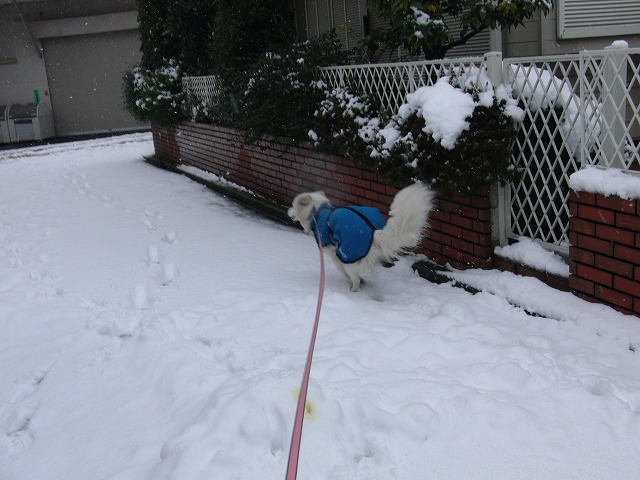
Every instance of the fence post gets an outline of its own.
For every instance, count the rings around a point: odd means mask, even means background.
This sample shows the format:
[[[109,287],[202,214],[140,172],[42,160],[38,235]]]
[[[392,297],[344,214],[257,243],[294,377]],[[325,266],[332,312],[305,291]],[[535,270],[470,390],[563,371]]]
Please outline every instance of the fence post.
[[[507,198],[509,185],[501,186],[496,184],[491,186],[490,195],[491,202],[492,238],[492,243],[500,245],[506,245],[508,240],[507,237],[508,224],[507,205]],[[495,89],[504,82],[503,69],[502,52],[495,51],[484,54],[484,62],[488,78]]]
[[[494,87],[496,87],[503,83],[502,66],[502,52],[489,52],[484,55],[484,62],[488,77]]]
[[[602,73],[603,83],[601,92],[603,96],[602,105],[602,115],[605,128],[601,152],[605,166],[625,169],[624,157],[625,145],[626,102],[625,98],[627,79],[627,54],[624,49],[609,47],[603,57]]]

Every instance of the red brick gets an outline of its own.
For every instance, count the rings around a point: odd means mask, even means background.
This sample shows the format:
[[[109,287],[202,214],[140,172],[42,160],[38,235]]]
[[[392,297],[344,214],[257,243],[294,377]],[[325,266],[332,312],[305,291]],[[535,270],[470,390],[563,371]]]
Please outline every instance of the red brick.
[[[531,277],[536,278],[544,282],[546,278],[545,273],[541,271],[522,264],[516,264],[516,273],[523,276]]]
[[[636,201],[632,200],[625,199],[615,196],[608,196],[598,195],[596,199],[597,205],[603,207],[607,209],[634,214],[636,211]]]
[[[611,257],[600,255],[599,254],[595,256],[595,262],[592,263],[598,268],[621,276],[631,278],[633,275],[634,268],[633,264],[622,261]]]
[[[572,191],[570,198],[575,201],[582,204],[592,205],[596,205],[596,195],[592,193],[584,192]]]
[[[593,296],[595,291],[595,285],[592,281],[582,278],[578,277],[575,275],[571,275],[569,279],[569,286],[571,290],[588,294]]]
[[[595,260],[595,254],[592,252],[573,246],[569,247],[569,255],[570,259],[577,262],[584,263],[591,265],[593,265]]]
[[[575,241],[572,241],[572,244],[584,249],[611,256],[614,251],[614,244],[610,241],[603,240],[593,237],[584,235],[576,234],[575,237]]]
[[[582,219],[577,218],[573,216],[570,220],[570,229],[576,232],[581,233],[592,236],[595,235],[595,223]]]
[[[574,201],[569,201],[569,211],[570,217],[576,217],[578,214],[578,203]]]
[[[615,290],[621,291],[634,296],[635,297],[640,297],[640,283],[632,279],[618,276],[614,276],[613,282],[613,286]]]
[[[640,232],[640,215],[630,215],[622,213],[618,213],[616,216],[616,226],[636,232]]]
[[[460,227],[465,229],[466,230],[472,230],[473,226],[473,219],[469,218],[462,217],[458,215],[452,215],[450,221],[452,224]]]
[[[451,259],[461,263],[461,264],[469,266],[479,266],[481,262],[480,259],[466,252],[461,251],[452,247],[445,246],[442,251],[444,255]]]
[[[442,250],[442,245],[430,239],[424,239],[422,240],[421,247],[427,251],[429,252],[436,253],[440,253]]]
[[[478,233],[490,235],[492,231],[492,226],[490,222],[476,221],[473,224],[473,230]]]
[[[430,216],[429,214],[430,218],[436,219],[443,222],[447,222],[447,224],[450,220],[450,214],[447,212],[438,208],[431,211]]]
[[[570,275],[576,275],[577,271],[577,263],[573,261],[570,261],[569,264],[569,269]]]
[[[607,272],[585,265],[581,264],[577,264],[576,267],[577,276],[590,280],[598,284],[609,286],[612,286],[613,276],[611,273]]]
[[[470,242],[462,240],[463,239],[455,238],[457,239],[452,239],[451,244],[452,247],[462,251],[466,253],[470,253],[473,254],[474,252],[474,244]]]
[[[462,229],[453,225],[447,224],[443,224],[442,227],[442,232],[456,238],[458,238],[462,236]]]
[[[596,227],[596,237],[601,239],[613,241],[617,244],[634,245],[635,236],[632,232],[618,228],[605,225],[601,225],[597,224]]]
[[[640,249],[628,247],[621,245],[615,245],[614,252],[613,256],[619,259],[631,262],[637,265],[640,265]]]
[[[594,221],[600,223],[606,224],[613,225],[615,220],[615,213],[612,211],[586,205],[579,205],[578,208],[577,216],[581,218]]]
[[[481,242],[481,235],[477,233],[467,230],[463,230],[462,234],[462,238],[465,240],[475,244],[480,244]]]
[[[487,222],[491,221],[491,210],[487,209],[481,209],[477,211],[477,216],[475,217],[479,220]]]
[[[596,285],[595,290],[595,297],[599,299],[603,300],[615,306],[621,307],[627,310],[631,310],[633,304],[633,300],[632,296],[607,288],[602,286]]]
[[[441,231],[436,231],[432,229],[430,232],[430,237],[433,241],[443,245],[447,245],[447,246],[451,244],[451,236],[445,234]]]
[[[490,210],[491,208],[491,202],[489,197],[475,196],[473,197],[472,198],[472,206],[476,207],[480,209],[486,209]]]
[[[603,302],[599,300],[592,296],[576,291],[572,291],[574,295],[583,300],[592,303],[601,303]]]
[[[561,291],[570,291],[569,284],[569,278],[557,275],[547,274],[546,278],[545,283],[551,287]]]
[[[492,258],[493,248],[489,246],[481,245],[474,245],[473,249],[473,253],[478,257],[484,260],[488,260]]]
[[[511,272],[515,273],[516,265],[514,261],[506,258],[495,255],[494,260],[494,264],[495,268],[504,271]]]

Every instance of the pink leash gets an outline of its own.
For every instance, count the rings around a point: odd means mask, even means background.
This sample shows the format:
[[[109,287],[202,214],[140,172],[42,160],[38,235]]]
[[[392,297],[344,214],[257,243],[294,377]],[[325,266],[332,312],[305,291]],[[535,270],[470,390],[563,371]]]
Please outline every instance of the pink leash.
[[[304,372],[301,384],[290,448],[288,463],[287,467],[286,480],[295,480],[297,477],[297,471],[300,447],[303,422],[306,404],[306,399],[312,359],[318,327],[325,283],[325,277],[324,260],[322,246],[320,238],[317,238],[320,254],[321,272],[318,299],[315,319]]]

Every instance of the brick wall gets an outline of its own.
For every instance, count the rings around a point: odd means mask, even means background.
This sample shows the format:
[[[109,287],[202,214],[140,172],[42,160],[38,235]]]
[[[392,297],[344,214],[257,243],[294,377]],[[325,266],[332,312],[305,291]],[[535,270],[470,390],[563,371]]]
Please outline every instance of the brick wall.
[[[638,201],[572,191],[570,198],[570,278],[567,286],[566,279],[548,275],[493,255],[490,196],[488,187],[481,187],[471,196],[458,195],[439,196],[430,220],[430,230],[417,251],[441,265],[449,264],[456,268],[498,268],[538,278],[556,288],[567,290],[586,300],[607,304],[624,313],[640,315],[640,206]],[[286,208],[295,195],[303,191],[323,190],[335,205],[356,204],[375,206],[385,213],[397,190],[386,185],[375,172],[356,167],[350,160],[340,156],[322,154],[314,150],[310,144],[292,145],[281,139],[273,139],[254,146],[245,145],[237,131],[219,126],[186,122],[174,128],[153,126],[153,137],[157,157],[166,162],[191,165],[216,174],[241,185]]]
[[[571,225],[570,238],[570,251],[571,267],[570,286],[574,293],[584,299],[608,304],[625,313],[640,314],[640,205],[637,199],[628,200],[617,197],[583,192],[572,192],[570,198]]]
[[[288,206],[295,195],[303,191],[323,190],[335,205],[354,204],[373,206],[386,213],[391,201],[397,190],[386,185],[375,172],[356,167],[350,160],[341,156],[322,154],[313,149],[311,144],[293,145],[281,139],[273,139],[254,146],[245,145],[236,130],[214,125],[185,122],[174,128],[153,126],[153,136],[157,156],[164,161],[194,166],[221,176],[283,206]],[[450,264],[456,268],[492,268],[491,207],[488,187],[481,187],[472,198],[461,195],[439,196],[430,223],[430,230],[417,251],[424,254],[440,265]]]

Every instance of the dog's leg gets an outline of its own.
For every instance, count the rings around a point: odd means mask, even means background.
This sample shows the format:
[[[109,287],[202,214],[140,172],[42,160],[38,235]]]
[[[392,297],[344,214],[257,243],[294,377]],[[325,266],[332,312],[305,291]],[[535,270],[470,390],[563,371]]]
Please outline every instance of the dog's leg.
[[[335,247],[328,247],[324,249],[331,258],[339,271],[343,274],[345,278],[351,285],[351,291],[358,291],[361,285],[362,281],[359,275],[359,269],[351,265],[346,265],[339,260],[335,254]]]
[[[345,265],[339,260],[335,254],[335,247],[328,247],[330,248],[325,248],[325,251],[332,260],[336,267],[344,276],[347,281],[351,281],[351,280],[345,268]]]
[[[358,292],[363,281],[360,276],[360,269],[358,263],[354,263],[356,264],[342,265],[346,275],[351,283],[351,292]]]

